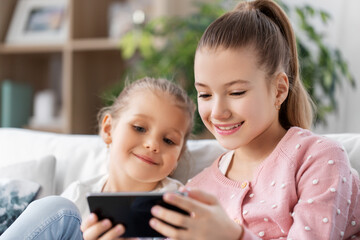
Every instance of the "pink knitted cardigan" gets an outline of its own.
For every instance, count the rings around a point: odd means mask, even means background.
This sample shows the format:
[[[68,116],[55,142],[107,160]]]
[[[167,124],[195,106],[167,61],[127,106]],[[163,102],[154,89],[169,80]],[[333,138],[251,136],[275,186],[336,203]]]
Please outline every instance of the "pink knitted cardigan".
[[[244,230],[243,239],[297,239],[301,240],[324,239],[360,239],[360,204],[359,177],[355,170],[351,169],[346,153],[343,147],[332,140],[297,127],[291,127],[271,154],[262,163],[254,174],[254,178],[250,181],[240,182],[234,181],[225,177],[218,168],[220,157],[209,167],[204,170],[188,182],[187,186],[202,189],[217,196],[224,209],[233,220],[243,226]]]

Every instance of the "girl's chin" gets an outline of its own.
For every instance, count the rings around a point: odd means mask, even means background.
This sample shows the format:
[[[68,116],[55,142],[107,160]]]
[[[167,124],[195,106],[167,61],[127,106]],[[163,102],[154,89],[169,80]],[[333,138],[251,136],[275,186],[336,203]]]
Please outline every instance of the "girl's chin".
[[[241,144],[238,142],[235,141],[237,140],[231,139],[233,140],[229,139],[224,139],[221,137],[216,136],[216,138],[220,145],[224,148],[228,150],[234,150],[240,147]]]
[[[139,182],[146,184],[156,183],[160,181],[166,177],[166,176],[163,177],[158,174],[151,174],[151,175],[148,173],[144,174],[140,173],[133,173],[132,178],[137,180]]]

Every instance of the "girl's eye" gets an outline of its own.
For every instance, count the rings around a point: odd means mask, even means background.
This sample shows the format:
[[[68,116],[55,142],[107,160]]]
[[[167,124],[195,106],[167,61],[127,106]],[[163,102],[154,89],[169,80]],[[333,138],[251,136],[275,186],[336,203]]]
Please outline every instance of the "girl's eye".
[[[212,96],[210,94],[200,93],[198,94],[198,98],[208,98]]]
[[[238,96],[242,95],[246,93],[246,91],[243,91],[239,92],[233,92],[229,95]]]
[[[140,126],[138,126],[134,125],[133,127],[135,131],[143,133],[144,132],[146,132],[146,129]]]
[[[163,140],[166,144],[170,145],[174,145],[175,144],[171,139],[165,138]]]

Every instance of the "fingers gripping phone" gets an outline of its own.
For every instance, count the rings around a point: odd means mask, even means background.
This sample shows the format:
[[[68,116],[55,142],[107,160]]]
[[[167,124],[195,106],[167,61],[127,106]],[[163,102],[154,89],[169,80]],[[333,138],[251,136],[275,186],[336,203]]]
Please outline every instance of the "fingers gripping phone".
[[[100,220],[107,218],[111,221],[113,225],[122,224],[125,226],[125,232],[121,237],[165,237],[150,227],[149,222],[152,217],[153,217],[150,211],[154,205],[158,205],[180,213],[185,215],[189,215],[189,213],[179,208],[169,204],[163,201],[163,193],[145,192],[120,192],[118,193],[92,193],[88,194],[87,198],[90,210],[92,212],[96,214]],[[178,192],[183,195],[185,194]]]

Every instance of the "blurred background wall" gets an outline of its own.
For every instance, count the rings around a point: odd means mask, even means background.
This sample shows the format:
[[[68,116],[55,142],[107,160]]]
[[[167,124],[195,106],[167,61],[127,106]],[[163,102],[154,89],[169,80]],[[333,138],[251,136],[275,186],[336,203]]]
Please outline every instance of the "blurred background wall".
[[[295,4],[307,3],[317,8],[323,9],[330,13],[332,19],[326,28],[322,30],[327,34],[327,39],[330,44],[340,49],[348,63],[349,67],[355,78],[357,85],[356,89],[352,89],[348,84],[344,84],[343,88],[337,93],[338,99],[338,112],[330,114],[328,117],[328,126],[317,126],[314,130],[320,133],[360,132],[360,47],[359,43],[360,35],[360,16],[359,12],[360,8],[360,1],[356,0],[345,0],[341,1],[333,0],[318,0],[314,1],[306,0],[298,0]],[[290,4],[294,4],[295,1],[285,0]]]
[[[20,123],[16,126],[47,131],[53,131],[67,133],[96,133],[96,115],[99,108],[103,106],[105,102],[101,98],[108,89],[114,89],[116,83],[122,80],[133,59],[125,59],[120,50],[119,41],[124,33],[114,36],[111,25],[116,30],[129,28],[136,29],[144,24],[133,25],[136,14],[136,21],[143,21],[144,16],[131,11],[141,9],[146,12],[146,17],[173,16],[182,16],[188,19],[187,15],[194,12],[198,9],[194,4],[195,0],[63,0],[64,6],[67,11],[63,26],[68,29],[66,37],[60,39],[53,36],[52,41],[35,42],[25,34],[22,25],[27,25],[28,21],[23,16],[32,13],[31,9],[35,8],[34,3],[23,12],[17,15],[17,5],[34,2],[34,0],[0,0],[0,87],[3,91],[9,85],[10,98],[0,93],[0,126],[4,125],[2,117],[11,115],[5,112],[15,112],[24,113],[25,103],[32,119],[43,121],[44,117],[36,118],[37,109],[46,110],[43,103],[49,103],[49,98],[53,103],[46,112],[50,119],[45,123],[31,121],[38,124]],[[360,17],[358,13],[360,9],[360,0],[296,0],[281,0],[289,6],[300,6],[306,4],[329,13],[331,18],[327,25],[323,25],[320,20],[312,24],[324,35],[326,45],[340,50],[356,82],[356,88],[352,88],[346,81],[342,81],[342,88],[336,88],[337,111],[326,115],[327,124],[315,125],[314,130],[319,133],[360,132],[360,47],[358,43],[360,38]],[[18,42],[8,41],[9,32],[13,23],[24,18],[22,24],[15,25],[19,31],[17,38]],[[182,60],[186,70],[192,69],[193,51],[196,47],[196,42],[187,57]],[[157,67],[162,74],[167,70],[172,74],[176,73],[177,69],[161,68],[157,58],[148,65]],[[235,0],[221,0],[221,8],[231,9],[239,2]],[[196,33],[193,25],[197,24],[187,24],[182,33]],[[160,60],[171,60],[170,51],[160,52]],[[172,59],[178,59],[190,46],[186,43],[177,49],[185,50]],[[188,80],[192,89],[193,74],[189,73]],[[296,16],[290,16],[291,20],[296,28]],[[17,102],[18,98],[11,95],[22,95],[22,102]],[[197,0],[213,4],[216,0]],[[135,5],[134,10],[128,11],[130,3]],[[52,2],[44,0],[44,9]],[[111,11],[118,9],[117,13],[111,17]],[[192,38],[197,40],[203,32],[198,30],[199,36]],[[3,99],[8,100],[14,99],[7,105]],[[171,28],[170,33],[176,32],[177,28]],[[46,98],[49,89],[52,95]],[[134,41],[130,41],[130,45],[134,45]],[[21,92],[27,90],[27,95]],[[11,121],[10,126],[15,126]],[[47,34],[51,33],[48,28]],[[28,96],[26,100],[23,96]]]

